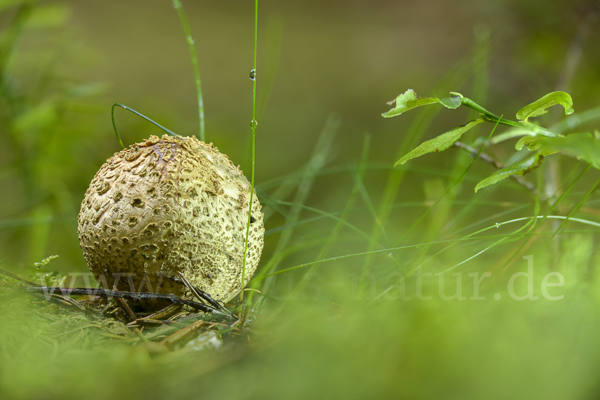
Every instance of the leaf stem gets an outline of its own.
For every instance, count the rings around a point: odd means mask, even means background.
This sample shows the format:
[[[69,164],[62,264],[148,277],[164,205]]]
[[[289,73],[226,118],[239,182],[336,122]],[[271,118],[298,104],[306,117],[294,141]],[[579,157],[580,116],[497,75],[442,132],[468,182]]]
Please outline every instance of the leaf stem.
[[[542,135],[552,137],[558,137],[559,135],[545,128],[523,121],[518,122],[505,119],[490,112],[472,100],[455,92],[450,92],[451,94],[460,96],[462,104],[480,113],[485,121],[493,123],[497,123],[513,127],[520,128],[524,127]]]
[[[478,158],[490,164],[499,170],[504,168],[505,166],[501,163],[485,153],[481,152],[462,142],[458,141],[453,145],[464,150],[473,156]],[[518,175],[511,175],[510,177],[517,183],[531,192],[535,197],[537,194],[537,190],[534,185],[524,179]]]
[[[507,120],[492,113],[477,103],[470,99],[461,95],[460,93],[450,92],[451,95],[458,95],[461,99],[461,103],[466,106],[478,112],[483,115],[484,119],[489,122],[496,123],[516,127],[520,127],[519,123],[513,121]]]

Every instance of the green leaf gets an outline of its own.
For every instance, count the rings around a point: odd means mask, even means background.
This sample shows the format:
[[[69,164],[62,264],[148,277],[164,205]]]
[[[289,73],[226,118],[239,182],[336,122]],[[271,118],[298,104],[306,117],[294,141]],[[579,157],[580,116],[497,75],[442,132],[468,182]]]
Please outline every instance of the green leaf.
[[[383,117],[388,118],[400,115],[405,112],[418,107],[426,105],[438,103],[443,105],[445,107],[452,109],[458,108],[461,104],[461,100],[459,96],[453,96],[440,99],[436,97],[422,98],[417,98],[415,91],[409,88],[407,91],[401,94],[394,100],[387,103],[390,104],[395,104],[395,107],[388,111],[382,114]]]
[[[567,92],[557,91],[548,94],[519,110],[516,115],[517,119],[526,121],[529,117],[536,117],[544,114],[548,111],[546,109],[554,105],[559,104],[563,106],[565,110],[565,115],[571,115],[574,111],[572,107],[573,102],[571,97]]]
[[[462,103],[461,98],[460,96],[452,95],[454,96],[438,99],[438,101],[445,107],[451,109],[455,109],[459,107]]]
[[[480,189],[496,183],[513,175],[523,175],[539,167],[543,160],[544,156],[537,152],[536,154],[521,161],[499,170],[493,174],[478,183],[475,188],[475,193]]]
[[[435,138],[423,143],[396,162],[395,166],[404,164],[409,160],[423,155],[429,153],[443,151],[453,146],[461,137],[464,133],[471,129],[476,125],[485,121],[482,119],[477,119],[438,136]]]
[[[520,127],[516,128],[513,128],[506,131],[491,138],[488,143],[490,145],[497,144],[502,142],[508,140],[518,137],[527,136],[535,136],[531,129],[527,127]]]
[[[587,162],[597,169],[600,169],[600,139],[589,133],[576,133],[561,137],[551,138],[547,137],[541,138],[537,146],[543,154],[549,154],[559,152],[569,155]]]
[[[531,150],[531,145],[535,144],[535,142],[540,138],[536,136],[523,136],[515,145],[515,149],[519,151],[525,146],[529,146]]]

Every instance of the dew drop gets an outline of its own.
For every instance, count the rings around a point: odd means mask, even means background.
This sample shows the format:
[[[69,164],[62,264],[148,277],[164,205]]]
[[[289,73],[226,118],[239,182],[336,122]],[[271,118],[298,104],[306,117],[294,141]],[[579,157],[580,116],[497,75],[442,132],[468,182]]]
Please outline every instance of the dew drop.
[[[252,69],[249,74],[249,76],[250,80],[255,81],[256,77],[256,70],[254,69]]]

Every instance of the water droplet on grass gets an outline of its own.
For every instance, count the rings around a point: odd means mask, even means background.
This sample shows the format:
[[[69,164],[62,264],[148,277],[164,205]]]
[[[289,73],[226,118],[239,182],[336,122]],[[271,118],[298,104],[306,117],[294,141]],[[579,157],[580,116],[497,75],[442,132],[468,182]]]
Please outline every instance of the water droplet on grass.
[[[254,69],[252,69],[249,74],[249,76],[250,80],[255,81],[256,77],[256,70]]]

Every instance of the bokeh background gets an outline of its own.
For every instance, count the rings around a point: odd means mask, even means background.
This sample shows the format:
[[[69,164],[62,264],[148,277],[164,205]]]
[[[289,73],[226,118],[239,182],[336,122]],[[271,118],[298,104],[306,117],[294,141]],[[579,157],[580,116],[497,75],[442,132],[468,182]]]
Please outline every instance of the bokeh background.
[[[398,157],[398,148],[415,115],[386,120],[379,115],[389,108],[385,103],[410,87],[423,96],[448,94],[437,85],[459,67],[450,89],[471,97],[498,114],[513,115],[520,107],[557,88],[569,90],[575,100],[576,111],[596,107],[600,58],[594,1],[550,2],[541,10],[537,3],[517,1],[424,1],[359,1],[291,2],[263,1],[260,5],[258,80],[258,124],[256,181],[258,185],[294,172],[306,164],[330,115],[337,115],[341,124],[326,164],[341,165],[358,161],[367,133],[371,139],[370,161],[391,166]],[[198,133],[196,95],[188,49],[176,12],[168,1],[88,1],[42,2],[25,25],[7,60],[7,80],[19,105],[2,105],[5,116],[1,133],[6,140],[2,150],[1,256],[4,264],[23,269],[51,254],[60,254],[62,267],[68,270],[86,270],[76,237],[76,215],[88,183],[104,160],[120,149],[111,125],[110,106],[117,101],[131,107],[183,135]],[[184,2],[199,56],[206,115],[207,138],[249,174],[249,122],[251,118],[251,81],[247,78],[252,65],[253,37],[253,3],[239,1]],[[162,131],[135,116],[117,108],[116,121],[127,145]],[[341,185],[349,185],[348,176],[341,176],[342,182],[328,182],[311,193],[313,205],[339,209],[345,200]],[[481,62],[489,74],[482,93],[473,93],[473,54],[478,38],[489,34],[489,58]],[[466,121],[469,113],[447,111],[434,118],[422,138],[428,139]],[[398,198],[423,199],[423,176],[409,175]],[[414,164],[444,169],[453,155],[444,155],[416,160]],[[387,175],[374,173],[367,176],[376,200]],[[16,10],[6,5],[1,22],[7,27]],[[508,151],[497,148],[499,159]],[[484,175],[493,169],[481,165]],[[568,52],[579,52],[573,61]]]
[[[456,149],[412,161],[406,166],[393,169],[409,131],[422,129],[413,145],[467,122],[469,110],[439,110],[438,114],[409,113],[390,120],[380,116],[391,107],[385,103],[410,87],[422,96],[445,96],[449,90],[463,93],[497,114],[512,118],[517,110],[552,90],[566,90],[572,95],[576,112],[597,108],[600,85],[600,36],[597,1],[383,1],[261,1],[259,5],[258,112],[256,181],[269,216],[262,267],[286,268],[320,258],[366,251],[370,243],[345,231],[325,253],[313,244],[326,240],[336,222],[312,211],[274,207],[268,200],[282,187],[281,201],[302,198],[303,204],[339,216],[356,186],[356,168],[363,156],[368,162],[351,222],[368,234],[391,174],[406,170],[385,225],[387,234],[377,236],[385,245],[414,244],[462,236],[495,222],[531,215],[536,203],[529,192],[510,181],[474,194],[473,185],[495,170],[488,164],[476,163],[452,198],[455,203],[442,204],[406,237],[402,235],[452,184],[469,163],[471,157]],[[301,302],[291,302],[283,313],[276,301],[257,325],[258,334],[249,346],[188,359],[178,368],[153,363],[143,349],[120,348],[98,355],[88,342],[84,351],[58,352],[49,360],[36,358],[49,351],[46,343],[18,342],[30,351],[21,358],[0,345],[14,369],[0,368],[1,381],[14,398],[52,398],[63,393],[56,382],[70,382],[72,392],[94,397],[197,395],[201,385],[208,395],[251,398],[286,393],[286,398],[304,398],[310,394],[362,398],[372,395],[414,398],[595,398],[600,354],[596,268],[600,259],[594,250],[598,233],[580,232],[555,241],[497,246],[465,267],[465,272],[491,270],[506,254],[534,253],[539,271],[562,271],[568,279],[565,302],[405,302],[367,303],[385,290],[385,283],[358,297],[352,285],[364,264],[364,257],[340,262],[318,274]],[[87,186],[102,163],[120,148],[111,123],[111,104],[121,102],[184,136],[198,133],[196,93],[188,47],[175,8],[167,0],[93,1],[32,1],[0,0],[0,117],[0,267],[26,276],[45,256],[60,255],[46,269],[63,273],[88,271],[77,240],[77,214]],[[250,126],[252,103],[253,1],[183,1],[196,44],[205,105],[207,138],[250,176]],[[460,245],[440,256],[419,249],[399,256],[402,275],[421,263],[443,271],[486,248],[491,242]],[[584,167],[575,160],[564,157],[525,178],[559,196]],[[126,145],[163,132],[133,114],[117,108],[116,123]],[[597,170],[590,170],[555,211],[566,216],[599,177]],[[303,270],[270,282],[273,296],[283,298],[301,281]],[[370,259],[374,279],[389,275],[400,263],[384,254]],[[512,159],[514,141],[485,150],[504,163]],[[595,193],[576,216],[592,221],[599,220]],[[539,121],[548,127],[561,121],[564,116],[554,110]],[[10,344],[19,335],[4,321],[3,341]],[[472,144],[490,132],[486,125],[464,139]],[[301,227],[285,240],[285,248],[278,247],[290,223]],[[43,322],[34,318],[20,325],[29,332]],[[593,131],[599,124],[595,121],[577,127],[577,131]],[[309,190],[296,178],[308,170]]]

